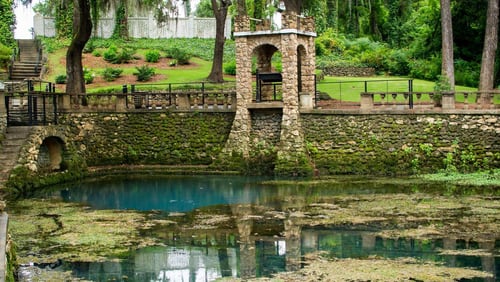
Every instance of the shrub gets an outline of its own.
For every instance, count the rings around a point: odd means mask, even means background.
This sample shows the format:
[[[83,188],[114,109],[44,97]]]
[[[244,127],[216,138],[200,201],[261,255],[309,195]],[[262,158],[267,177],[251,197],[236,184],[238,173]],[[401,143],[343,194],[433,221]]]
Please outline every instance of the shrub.
[[[114,68],[108,68],[110,67],[103,69],[102,75],[105,80],[109,82],[116,80],[119,76],[120,77],[123,71],[122,69]]]
[[[66,82],[67,77],[66,74],[60,74],[55,77],[55,83],[58,84],[65,84]]]
[[[480,78],[480,64],[473,62],[469,62],[459,59],[455,61],[455,81],[457,85],[460,85],[472,87],[478,87],[478,83]]]
[[[144,65],[140,67],[135,67],[137,71],[133,73],[137,78],[137,81],[147,81],[151,79],[155,74],[155,70],[147,65]]]
[[[114,64],[118,64],[127,63],[134,58],[135,50],[130,48],[125,48],[119,49],[113,44],[104,52],[103,56],[105,60]]]
[[[189,60],[191,57],[192,56],[188,53],[179,48],[172,48],[167,51],[167,56],[176,60],[178,64],[183,65],[189,64]]]
[[[92,73],[90,69],[85,68],[83,69],[84,77],[85,84],[89,84],[93,83],[93,82],[95,75],[96,74]]]
[[[410,74],[413,78],[417,78],[427,80],[435,80],[439,74],[441,69],[441,61],[439,57],[434,57],[429,60],[419,59],[411,61],[409,65],[410,67]]]
[[[101,57],[102,55],[100,51],[98,50],[94,50],[92,53],[93,56],[96,57]]]
[[[0,67],[5,67],[9,64],[13,51],[12,49],[0,43]]]
[[[392,50],[389,55],[385,60],[385,64],[388,71],[393,75],[408,75],[410,72],[410,67],[407,53],[403,50]]]
[[[95,46],[93,40],[89,40],[86,44],[83,50],[81,51],[84,53],[91,53],[95,50]]]
[[[118,56],[118,48],[115,46],[117,45],[112,44],[103,54],[104,60],[109,61],[107,62],[112,62],[116,60]]]
[[[236,63],[233,59],[233,61],[228,62],[224,64],[223,69],[224,67],[224,73],[228,75],[236,75]]]
[[[156,50],[149,50],[145,55],[146,61],[148,62],[155,63],[159,61],[160,57],[160,52]]]

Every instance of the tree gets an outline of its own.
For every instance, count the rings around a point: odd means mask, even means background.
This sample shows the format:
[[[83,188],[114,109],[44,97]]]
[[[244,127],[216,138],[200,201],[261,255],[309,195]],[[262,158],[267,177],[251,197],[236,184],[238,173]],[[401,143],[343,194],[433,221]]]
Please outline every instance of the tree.
[[[106,1],[86,0],[73,0],[73,32],[70,45],[68,48],[66,56],[66,68],[67,76],[66,93],[71,95],[76,99],[76,95],[80,95],[86,93],[83,69],[82,58],[82,52],[92,33],[92,13],[95,17],[97,9],[104,10],[113,0]],[[155,17],[160,22],[167,20],[172,6],[171,1],[155,0],[149,0],[147,1],[136,1],[139,8],[142,5],[147,5],[147,7],[155,7]],[[129,2],[126,0],[117,0],[118,3]],[[51,0],[53,5],[60,2],[56,0]],[[32,0],[22,0],[30,4]],[[72,1],[70,0],[62,0],[65,1]]]
[[[442,58],[441,75],[446,76],[450,85],[450,86],[453,91],[455,84],[454,71],[453,48],[453,31],[452,26],[451,7],[450,0],[441,0],[441,19],[442,41]]]
[[[231,4],[231,0],[211,0],[215,18],[216,20],[216,34],[214,50],[214,56],[211,71],[207,78],[207,80],[214,82],[223,82],[223,56],[225,40],[225,24],[229,7]]]
[[[91,9],[89,0],[73,0],[73,36],[69,47],[66,54],[66,70],[67,78],[66,93],[71,95],[76,103],[76,95],[86,93],[83,69],[82,58],[82,52],[91,35],[92,31]]]
[[[485,36],[482,56],[479,87],[479,90],[490,90],[494,88],[495,55],[496,55],[498,45],[499,11],[499,0],[489,0],[488,5],[486,25],[485,32]]]

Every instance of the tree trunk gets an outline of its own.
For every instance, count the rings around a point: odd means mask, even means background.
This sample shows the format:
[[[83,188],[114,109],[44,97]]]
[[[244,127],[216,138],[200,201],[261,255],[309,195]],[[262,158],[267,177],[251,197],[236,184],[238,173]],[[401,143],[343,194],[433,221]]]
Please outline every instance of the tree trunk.
[[[220,6],[218,5],[217,0],[211,0],[215,18],[216,20],[216,34],[213,61],[211,71],[207,79],[212,82],[223,82],[223,58],[225,39],[224,31],[228,8],[231,3],[230,1],[222,0],[220,2]]]
[[[285,6],[287,11],[289,12],[293,12],[298,15],[302,14],[301,13],[302,4],[302,0],[285,0]]]
[[[455,86],[454,70],[453,47],[453,37],[452,22],[450,0],[440,0],[441,4],[441,21],[442,43],[442,63],[441,74],[447,78],[452,91]]]
[[[77,101],[77,95],[84,94],[85,92],[85,83],[83,73],[82,56],[82,52],[91,35],[92,26],[89,0],[74,0],[73,21],[73,38],[69,47],[68,48],[66,56],[66,68],[67,78],[66,93],[71,95],[73,101]]]
[[[483,48],[482,59],[480,75],[479,90],[492,90],[494,87],[495,73],[495,60],[498,44],[499,13],[499,0],[489,0],[488,4],[487,17],[485,32],[484,46]]]

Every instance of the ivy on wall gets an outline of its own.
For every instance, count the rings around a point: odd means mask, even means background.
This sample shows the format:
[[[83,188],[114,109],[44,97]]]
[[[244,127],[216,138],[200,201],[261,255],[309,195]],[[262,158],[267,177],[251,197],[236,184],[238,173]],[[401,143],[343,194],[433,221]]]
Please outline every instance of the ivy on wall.
[[[73,30],[73,1],[61,1],[55,8],[55,24],[57,33],[56,38],[71,38]]]
[[[124,3],[122,1],[116,11],[115,21],[115,25],[114,30],[112,36],[113,39],[127,39],[128,37],[128,32],[127,13],[127,9]]]
[[[14,4],[13,0],[0,0],[0,44],[9,47],[15,47],[15,42],[12,28],[14,27],[15,23],[15,15],[13,10]]]

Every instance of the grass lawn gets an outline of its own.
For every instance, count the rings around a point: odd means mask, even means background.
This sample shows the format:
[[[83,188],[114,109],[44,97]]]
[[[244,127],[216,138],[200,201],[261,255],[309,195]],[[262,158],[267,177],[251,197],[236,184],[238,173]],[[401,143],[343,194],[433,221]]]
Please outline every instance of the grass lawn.
[[[409,80],[412,78],[391,76],[373,76],[371,77],[327,77],[318,83],[317,88],[320,91],[328,94],[331,98],[342,101],[359,102],[361,92],[409,92]],[[433,91],[436,82],[417,79],[413,79],[413,92],[426,92]],[[456,91],[477,91],[477,88],[466,87],[462,86],[456,86]],[[423,95],[422,98],[425,101],[429,101],[428,95]],[[459,96],[457,101],[463,101],[463,96]],[[403,101],[403,97],[398,97],[398,101]],[[470,101],[475,97],[469,97]]]
[[[121,91],[122,85],[156,84],[201,82],[206,80],[211,68],[211,61],[197,57],[191,57],[189,65],[173,67],[169,65],[169,59],[163,58],[157,63],[148,63],[143,60],[148,49],[136,49],[136,55],[138,59],[126,64],[111,64],[104,61],[102,57],[97,57],[91,54],[84,54],[83,65],[91,71],[95,76],[94,82],[86,86],[88,93],[100,93]],[[409,92],[409,82],[410,78],[389,76],[374,76],[372,77],[327,77],[318,83],[317,89],[321,92],[336,100],[352,102],[359,102],[361,92]],[[48,71],[45,77],[45,81],[55,81],[56,76],[66,73],[65,58],[66,48],[61,48],[48,54]],[[144,82],[137,82],[133,73],[136,72],[136,66],[147,65],[154,68],[156,75],[152,81]],[[435,82],[417,79],[413,79],[413,92],[433,92]],[[107,82],[102,78],[102,72],[107,67],[123,69],[122,77],[115,81]],[[429,95],[422,95],[420,101],[414,96],[414,103],[431,101]],[[475,91],[478,89],[456,85],[456,91]],[[457,102],[463,102],[464,98],[462,94],[457,94]],[[475,94],[467,98],[470,103],[475,103]],[[225,76],[226,81],[235,81],[235,76]],[[400,102],[404,101],[404,97],[400,94],[396,100]],[[391,95],[386,95],[385,100],[393,102]],[[96,48],[102,54],[107,48]],[[375,101],[381,101],[381,96],[375,95]],[[495,103],[500,103],[500,97],[496,97]],[[59,85],[58,90],[63,91],[64,87]],[[164,56],[164,52],[159,52]]]

